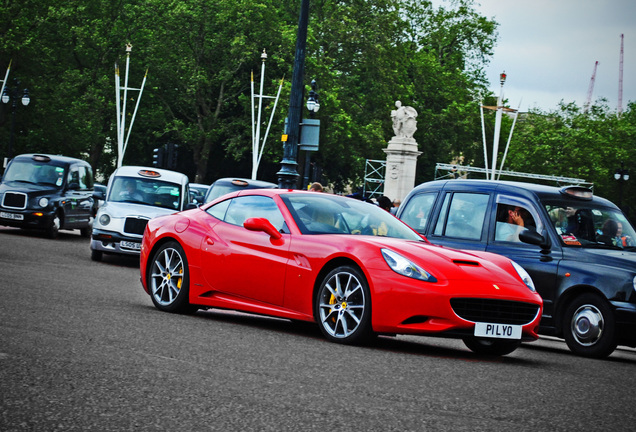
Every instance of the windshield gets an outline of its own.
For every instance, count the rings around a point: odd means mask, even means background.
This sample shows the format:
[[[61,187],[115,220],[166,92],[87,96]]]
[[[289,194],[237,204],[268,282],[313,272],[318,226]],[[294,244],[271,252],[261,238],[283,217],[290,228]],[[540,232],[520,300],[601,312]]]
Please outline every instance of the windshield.
[[[316,192],[309,194],[286,194],[281,196],[292,214],[299,228],[303,234],[337,234],[382,236],[412,240],[422,240],[422,238],[409,227],[388,212],[372,204],[363,202],[352,198],[340,197]]]
[[[622,212],[611,208],[596,208],[589,205],[575,205],[567,206],[562,204],[558,205],[545,204],[551,221],[565,246],[579,246],[614,249],[619,248],[630,248],[636,245],[636,232]]]
[[[119,176],[114,179],[108,200],[114,202],[126,202],[179,210],[181,199],[181,188],[179,184],[153,179]]]
[[[8,168],[4,176],[4,182],[19,182],[39,185],[43,185],[61,187],[63,184],[65,176],[65,169],[59,166],[55,166],[49,163],[43,163],[30,160],[14,160]]]

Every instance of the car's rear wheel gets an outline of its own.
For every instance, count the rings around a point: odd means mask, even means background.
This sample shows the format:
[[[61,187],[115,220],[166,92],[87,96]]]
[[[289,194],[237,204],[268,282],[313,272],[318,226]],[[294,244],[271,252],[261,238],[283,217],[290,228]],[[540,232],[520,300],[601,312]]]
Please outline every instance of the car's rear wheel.
[[[92,231],[93,219],[92,215],[89,219],[88,224],[88,226],[81,228],[80,231],[81,236],[87,238],[91,237]]]
[[[563,331],[565,340],[571,351],[578,355],[594,358],[604,358],[610,355],[615,349],[617,345],[615,319],[612,309],[606,301],[597,295],[590,293],[586,293],[577,297],[566,307],[563,322]]]
[[[189,291],[189,272],[186,255],[183,249],[179,243],[172,241],[161,246],[154,254],[148,266],[148,280],[149,288],[152,300],[156,308],[166,312],[189,313],[195,312],[197,308],[190,305],[188,297]]]
[[[323,280],[318,290],[315,305],[315,315],[322,333],[330,341],[347,344],[356,344],[368,341],[373,334],[371,326],[371,300],[370,291],[366,279],[360,270],[351,266],[341,266],[329,272]]]
[[[469,349],[477,354],[483,355],[500,356],[506,355],[511,353],[517,349],[520,346],[521,342],[517,340],[501,340],[489,339],[474,337],[467,337],[462,340]]]

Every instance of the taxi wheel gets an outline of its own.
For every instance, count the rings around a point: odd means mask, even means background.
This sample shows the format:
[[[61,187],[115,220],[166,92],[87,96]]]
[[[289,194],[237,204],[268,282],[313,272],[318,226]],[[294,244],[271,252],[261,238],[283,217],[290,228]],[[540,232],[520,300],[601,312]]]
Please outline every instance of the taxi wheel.
[[[91,237],[92,231],[93,219],[95,219],[91,216],[89,219],[88,224],[89,225],[85,227],[80,229],[80,233],[82,237],[88,238]]]
[[[189,272],[187,260],[184,250],[178,242],[170,241],[159,248],[154,254],[148,265],[148,275],[147,279],[152,301],[157,309],[168,312],[185,313],[191,313],[196,312],[197,308],[189,304]]]
[[[358,344],[366,342],[372,339],[373,334],[371,326],[371,297],[367,282],[362,272],[357,268],[350,266],[341,266],[329,272],[323,280],[318,290],[315,305],[315,316],[321,331],[326,338],[331,341],[346,344]]]
[[[606,301],[597,295],[586,293],[577,297],[566,307],[562,327],[565,340],[571,351],[578,355],[593,358],[604,358],[610,355],[617,346],[617,341],[615,319],[612,309]]]
[[[91,260],[94,261],[99,262],[101,261],[103,257],[103,253],[100,251],[95,250],[91,250]]]
[[[60,228],[61,228],[62,224],[62,220],[59,212],[56,212],[54,216],[51,224],[47,230],[47,236],[52,239],[54,239],[58,237]]]
[[[472,337],[468,337],[463,339],[464,344],[473,352],[480,355],[497,356],[501,356],[509,354],[516,350],[520,346],[521,342],[517,340],[497,340]]]

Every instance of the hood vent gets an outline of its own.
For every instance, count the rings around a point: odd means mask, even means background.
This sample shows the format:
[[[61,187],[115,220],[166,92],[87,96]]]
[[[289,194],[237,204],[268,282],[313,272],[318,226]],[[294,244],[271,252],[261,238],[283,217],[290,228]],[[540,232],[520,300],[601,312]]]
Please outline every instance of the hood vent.
[[[453,259],[455,260],[452,260],[453,263],[459,265],[476,266],[480,266],[480,263],[476,261]]]

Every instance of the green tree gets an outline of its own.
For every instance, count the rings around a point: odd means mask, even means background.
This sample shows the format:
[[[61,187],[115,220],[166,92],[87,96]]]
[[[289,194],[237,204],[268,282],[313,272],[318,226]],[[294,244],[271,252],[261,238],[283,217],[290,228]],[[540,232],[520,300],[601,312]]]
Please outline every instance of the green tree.
[[[578,178],[594,184],[594,192],[617,203],[618,199],[619,186],[614,177],[615,170],[623,164],[629,170],[636,162],[636,151],[633,144],[636,140],[636,116],[634,112],[635,103],[630,103],[621,117],[609,109],[604,101],[600,101],[586,113],[574,103],[561,103],[558,109],[546,112],[539,110],[532,111],[516,127],[507,160],[507,169],[515,171]],[[636,201],[633,197],[631,182],[627,181],[623,189],[623,207],[636,209]]]

